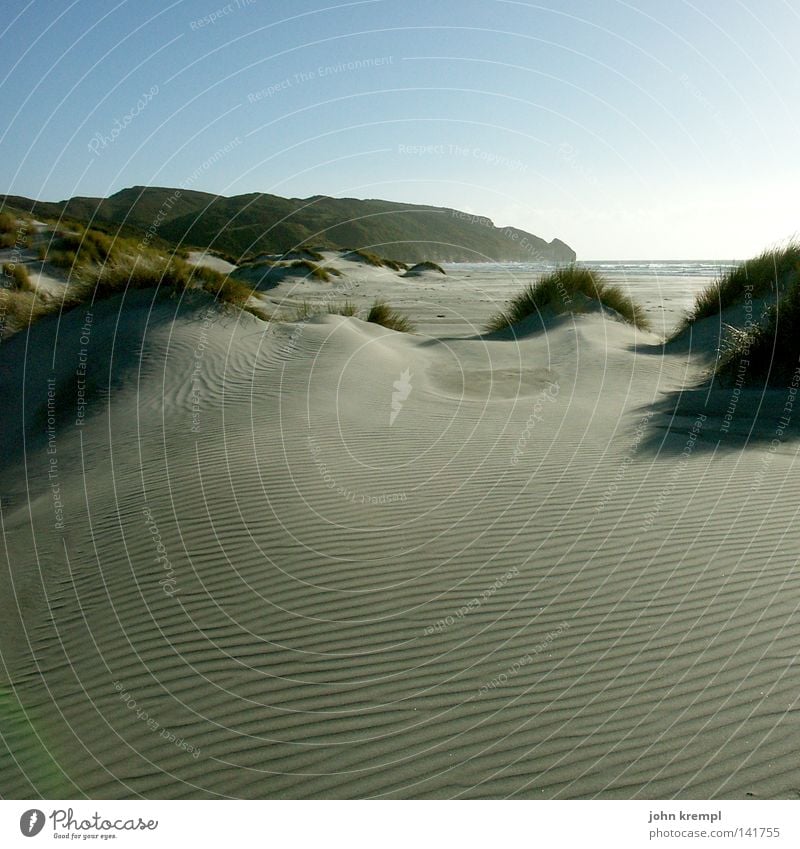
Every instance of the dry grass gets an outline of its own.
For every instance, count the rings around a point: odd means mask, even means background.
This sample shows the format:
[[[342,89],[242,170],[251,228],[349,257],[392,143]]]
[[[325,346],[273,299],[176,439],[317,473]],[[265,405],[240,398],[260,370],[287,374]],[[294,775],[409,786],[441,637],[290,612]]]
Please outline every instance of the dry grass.
[[[0,288],[0,315],[2,319],[0,323],[0,328],[4,337],[23,330],[31,324],[51,312],[57,311],[58,304],[39,297],[36,292],[19,289],[10,289]]]
[[[10,288],[19,290],[34,291],[35,287],[30,278],[27,267],[20,263],[10,262],[3,264],[2,271],[4,277],[8,280]]]
[[[725,347],[721,352],[715,375],[724,382],[740,378],[746,384],[756,383],[782,387],[797,386],[796,371],[800,366],[800,267],[796,267],[793,278],[783,282],[784,293],[778,303],[770,308],[760,322],[748,330],[733,330]]]
[[[86,230],[81,232],[71,233],[62,233],[51,240],[49,244],[41,248],[39,253],[40,259],[60,268],[74,272],[80,266],[101,265],[114,260],[126,246],[135,253],[135,243],[124,244],[123,240],[114,238],[95,230]]]
[[[304,321],[314,316],[321,315],[337,315],[349,317],[353,317],[357,316],[359,311],[357,306],[352,301],[346,301],[340,304],[334,304],[326,302],[318,303],[310,302],[305,300],[294,307],[294,311],[289,320],[294,321]]]
[[[345,249],[344,259],[348,259],[356,261],[362,261],[375,267],[387,267],[393,270],[398,271],[406,270],[408,267],[406,263],[381,257],[375,253],[362,249]]]
[[[587,298],[615,311],[626,321],[640,329],[646,329],[649,325],[643,308],[626,295],[622,289],[609,283],[598,273],[591,270],[574,266],[565,266],[546,275],[534,284],[530,284],[514,297],[507,308],[491,317],[486,328],[488,332],[497,332],[513,326],[533,315],[537,315],[547,307],[558,313],[584,312]]]
[[[191,265],[177,255],[167,256],[150,249],[141,249],[137,243],[122,239],[114,239],[102,233],[89,230],[76,234],[60,234],[42,252],[47,261],[68,270],[68,280],[64,285],[63,297],[50,297],[22,290],[31,283],[19,277],[19,264],[13,272],[17,282],[7,301],[8,331],[20,330],[47,313],[69,310],[83,303],[95,302],[134,290],[153,289],[177,296],[193,291],[203,291],[213,296],[217,301],[249,312],[266,321],[270,316],[251,298],[253,290],[247,285],[206,267]]]
[[[366,319],[366,321],[379,324],[390,329],[401,332],[413,332],[415,328],[411,321],[406,316],[392,308],[385,302],[381,300],[376,300],[371,307]]]
[[[442,267],[436,263],[431,261],[424,261],[413,265],[408,271],[410,275],[417,272],[432,271],[445,275],[447,274]]]
[[[0,248],[10,248],[15,246],[17,239],[17,223],[15,218],[8,213],[2,212],[0,215]]]
[[[724,273],[698,295],[690,312],[681,323],[674,335],[678,335],[695,322],[714,315],[743,302],[748,294],[753,298],[763,298],[771,296],[778,300],[796,278],[800,264],[800,244],[793,242],[783,248],[766,250],[759,255]]]
[[[294,270],[306,271],[305,276],[326,282],[330,281],[332,276],[341,276],[341,272],[333,268],[321,266],[310,260],[306,259],[300,259],[292,262],[289,267]]]

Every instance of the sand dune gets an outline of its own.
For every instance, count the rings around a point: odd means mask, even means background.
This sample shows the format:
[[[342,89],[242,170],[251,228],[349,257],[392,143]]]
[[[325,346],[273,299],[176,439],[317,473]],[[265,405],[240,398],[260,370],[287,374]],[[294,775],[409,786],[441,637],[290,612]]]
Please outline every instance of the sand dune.
[[[196,298],[189,304],[143,292],[94,305],[88,335],[83,310],[43,321],[3,344],[2,388],[6,462],[0,480],[3,532],[0,707],[8,733],[0,757],[5,797],[96,797],[736,797],[797,798],[800,792],[792,744],[798,732],[796,650],[800,629],[793,586],[799,538],[793,447],[769,450],[770,420],[759,424],[760,441],[720,432],[719,410],[680,390],[700,378],[710,361],[709,346],[662,348],[658,339],[600,313],[556,318],[517,339],[478,336],[478,325],[497,305],[497,296],[425,276],[409,282],[387,269],[347,268],[345,280],[326,284],[286,282],[266,294],[275,308],[302,300],[389,295],[416,318],[420,334],[399,334],[354,318],[322,314],[304,321],[268,324]],[[85,414],[78,417],[79,363],[86,349]]]

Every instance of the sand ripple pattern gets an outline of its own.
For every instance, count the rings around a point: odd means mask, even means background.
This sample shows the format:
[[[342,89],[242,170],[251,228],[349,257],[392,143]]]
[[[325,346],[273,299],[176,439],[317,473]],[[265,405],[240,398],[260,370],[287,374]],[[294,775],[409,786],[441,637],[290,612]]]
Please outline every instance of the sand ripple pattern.
[[[4,667],[0,688],[5,729],[0,761],[5,796],[116,797],[719,797],[796,795],[798,592],[799,532],[793,452],[777,452],[764,470],[765,447],[721,448],[709,418],[686,456],[692,417],[666,427],[656,399],[692,372],[685,359],[639,353],[633,330],[597,315],[515,343],[467,339],[435,343],[334,315],[283,328],[217,311],[209,322],[162,304],[132,320],[114,348],[97,345],[92,365],[96,384],[86,425],[74,427],[71,342],[79,316],[66,315],[59,338],[56,454],[48,454],[45,420],[50,361],[2,376],[4,397],[20,397],[5,418],[12,430],[9,463],[0,480],[6,567],[0,589],[12,602],[0,630]],[[56,456],[64,527],[56,527],[52,481],[45,472]],[[56,332],[37,327],[36,343],[47,353]],[[101,306],[96,327],[116,319],[110,304]],[[19,337],[14,354],[30,362]]]

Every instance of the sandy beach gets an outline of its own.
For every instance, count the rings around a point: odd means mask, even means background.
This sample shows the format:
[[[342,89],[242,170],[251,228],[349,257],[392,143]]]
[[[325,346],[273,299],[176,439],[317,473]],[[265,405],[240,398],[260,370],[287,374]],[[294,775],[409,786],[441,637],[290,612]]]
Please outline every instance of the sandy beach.
[[[288,278],[259,292],[273,315],[314,303],[304,318],[267,322],[199,296],[183,300],[140,290],[47,318],[3,342],[0,381],[5,456],[0,480],[5,564],[0,579],[0,709],[4,727],[0,768],[6,797],[95,798],[798,798],[795,654],[800,627],[793,593],[798,537],[794,449],[774,442],[773,400],[754,428],[740,412],[735,428],[722,427],[732,391],[692,389],[714,363],[713,332],[663,347],[663,326],[676,321],[693,292],[661,286],[643,299],[655,331],[638,331],[606,311],[535,317],[512,333],[483,334],[484,322],[519,284],[472,266],[411,276],[330,255],[325,262],[342,273],[328,282]],[[322,309],[348,299],[363,310],[379,295],[413,318],[417,333],[401,333]]]

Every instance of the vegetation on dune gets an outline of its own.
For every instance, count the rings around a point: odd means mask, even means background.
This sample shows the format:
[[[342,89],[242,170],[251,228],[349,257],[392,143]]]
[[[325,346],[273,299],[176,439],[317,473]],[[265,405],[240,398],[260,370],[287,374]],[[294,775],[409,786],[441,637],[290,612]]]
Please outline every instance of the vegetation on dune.
[[[5,336],[22,329],[53,310],[51,303],[40,297],[35,292],[27,290],[0,288],[0,335]]]
[[[724,382],[733,381],[738,388],[750,384],[784,385],[793,380],[800,361],[800,243],[791,242],[783,248],[772,248],[726,272],[698,295],[692,309],[674,333],[672,339],[679,337],[696,322],[716,316],[715,326],[719,327],[720,315],[733,307],[741,307],[738,320],[744,325],[724,324],[714,376]]]
[[[27,267],[20,263],[11,262],[3,264],[2,270],[3,274],[7,281],[9,288],[20,290],[34,291],[35,287],[30,279],[29,273]]]
[[[390,329],[401,332],[413,332],[415,328],[408,317],[392,308],[384,301],[378,299],[373,303],[367,316],[366,321],[379,324]]]
[[[17,226],[16,219],[8,213],[0,213],[0,249],[15,247],[17,236]]]
[[[305,276],[326,282],[330,281],[332,276],[341,276],[341,272],[334,268],[321,266],[310,260],[306,259],[292,261],[289,268],[306,272]]]
[[[31,238],[31,219],[23,213],[9,212],[0,212],[0,249],[29,247]]]
[[[414,265],[408,270],[408,274],[413,274],[418,272],[431,271],[437,272],[443,275],[447,274],[442,267],[435,262],[425,261]]]
[[[118,255],[122,247],[122,241],[95,230],[87,230],[76,232],[60,232],[46,245],[41,247],[39,253],[40,259],[60,268],[72,271],[78,266],[86,266],[105,263]]]
[[[724,273],[697,296],[692,309],[678,329],[678,334],[695,322],[717,314],[744,301],[748,295],[752,298],[780,297],[797,277],[797,269],[800,264],[800,243],[791,243],[784,248],[766,250],[759,255]]]
[[[600,303],[604,307],[615,311],[626,321],[641,329],[645,329],[649,326],[643,308],[629,297],[620,287],[610,284],[597,272],[572,265],[560,268],[546,275],[534,284],[530,284],[511,300],[507,308],[491,317],[486,328],[488,332],[497,332],[513,326],[548,307],[558,313],[585,311],[587,299]]]
[[[284,260],[310,260],[314,262],[320,262],[324,261],[324,255],[314,248],[309,246],[300,246],[284,253],[280,258]]]
[[[411,332],[415,329],[408,317],[390,307],[386,302],[378,299],[372,305],[365,319],[366,321],[379,324],[390,329],[402,332]],[[304,320],[316,315],[337,315],[351,317],[357,317],[359,313],[358,307],[351,301],[347,300],[339,304],[325,303],[317,304],[304,301],[296,306],[294,320]]]
[[[352,301],[345,301],[344,303],[330,306],[328,310],[330,314],[338,315],[348,317],[355,317],[358,313],[358,308]]]
[[[796,373],[800,363],[800,257],[791,268],[778,262],[774,267],[781,267],[784,273],[777,278],[777,290],[781,297],[767,310],[760,319],[747,328],[728,328],[728,336],[721,350],[716,370],[716,376],[724,381],[730,379],[742,385],[756,382],[779,386],[797,385]],[[792,246],[791,253],[796,252],[796,246]]]
[[[263,319],[268,319],[268,314],[250,297],[254,294],[251,287],[226,275],[204,266],[191,265],[179,256],[162,254],[130,240],[114,238],[92,230],[73,233],[58,233],[40,252],[41,259],[67,271],[68,277],[59,296],[35,292],[24,266],[9,263],[4,269],[14,282],[13,290],[5,293],[7,328],[11,332],[22,329],[37,319],[50,313],[69,310],[79,305],[100,300],[133,290],[151,289],[177,296],[187,293],[203,291],[213,296],[217,301],[249,312]]]
[[[372,252],[362,249],[345,249],[344,258],[358,261],[362,261],[374,267],[387,267],[393,270],[398,271],[406,270],[408,267],[406,263],[399,261],[382,257]]]
[[[325,302],[321,303],[316,303],[305,301],[296,306],[291,320],[298,321],[304,321],[311,317],[318,315],[337,315],[351,317],[357,316],[359,311],[357,306],[352,301],[346,301],[340,304],[333,304]]]
[[[241,262],[237,269],[249,271],[264,270],[266,279],[282,273],[297,271],[303,273],[305,277],[325,282],[329,282],[333,276],[342,276],[339,270],[329,266],[321,266],[309,259],[297,259],[290,262],[267,259]]]

